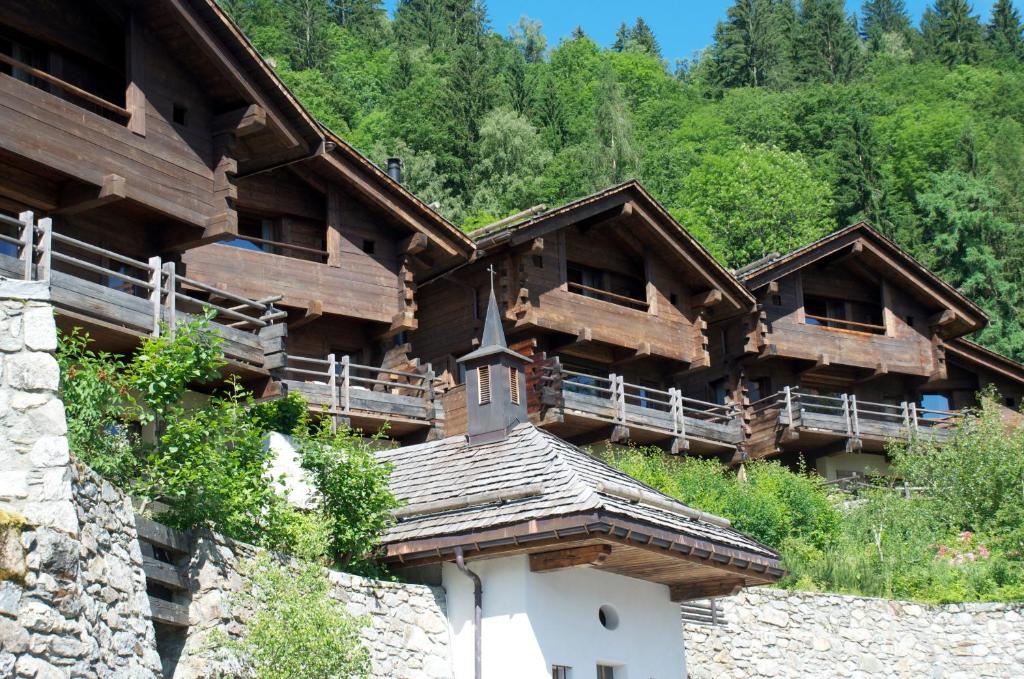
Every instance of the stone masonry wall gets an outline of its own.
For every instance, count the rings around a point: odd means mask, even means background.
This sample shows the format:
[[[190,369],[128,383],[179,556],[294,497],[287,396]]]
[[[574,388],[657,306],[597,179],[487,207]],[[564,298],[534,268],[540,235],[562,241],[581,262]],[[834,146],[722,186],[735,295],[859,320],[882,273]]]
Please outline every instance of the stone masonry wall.
[[[444,592],[439,588],[381,581],[330,571],[329,576],[333,584],[332,595],[344,603],[351,614],[367,617],[369,624],[361,635],[371,653],[372,666],[371,675],[377,679],[450,679],[452,675],[449,632],[446,619]],[[229,540],[212,533],[198,535],[192,552],[188,572],[192,587],[190,610],[191,625],[173,675],[173,679],[197,679],[217,675],[237,676],[240,669],[234,660],[224,657],[213,650],[209,641],[214,629],[237,639],[252,611],[239,607],[237,594],[244,583],[239,573],[242,561],[256,556],[257,548]]]
[[[4,281],[0,283],[0,544],[0,677],[55,679],[63,677],[158,677],[159,666],[131,504],[120,492],[69,456],[64,407],[58,397],[59,369],[52,354],[56,347],[56,330],[45,284]]]
[[[685,624],[684,637],[688,667],[691,679],[817,678],[940,679],[1010,678],[1024,676],[1024,604],[967,604],[932,606],[878,599],[755,588],[721,601],[728,624],[722,628]]]

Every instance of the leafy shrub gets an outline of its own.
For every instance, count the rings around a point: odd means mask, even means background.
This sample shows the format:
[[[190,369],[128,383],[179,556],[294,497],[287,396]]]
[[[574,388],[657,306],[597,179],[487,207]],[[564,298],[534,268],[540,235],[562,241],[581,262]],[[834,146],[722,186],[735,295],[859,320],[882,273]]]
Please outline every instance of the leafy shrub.
[[[329,581],[320,567],[312,563],[299,563],[289,567],[264,554],[250,562],[245,570],[247,588],[241,596],[242,602],[254,608],[254,614],[247,624],[242,642],[235,644],[226,644],[230,650],[240,653],[250,664],[257,679],[361,679],[369,676],[370,656],[360,638],[360,632],[367,622],[349,614],[342,603],[331,597]]]

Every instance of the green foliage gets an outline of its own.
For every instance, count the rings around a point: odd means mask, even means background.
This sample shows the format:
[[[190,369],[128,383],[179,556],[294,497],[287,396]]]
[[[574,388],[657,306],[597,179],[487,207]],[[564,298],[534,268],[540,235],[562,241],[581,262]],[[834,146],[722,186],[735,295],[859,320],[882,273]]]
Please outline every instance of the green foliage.
[[[392,520],[391,511],[399,505],[388,489],[391,468],[375,460],[374,450],[385,444],[380,434],[376,439],[368,440],[348,429],[332,432],[328,422],[320,422],[295,435],[295,443],[300,453],[302,466],[309,474],[317,491],[318,513],[325,518],[328,535],[328,554],[342,569],[369,575],[380,575],[374,560],[381,536]]]
[[[827,185],[815,176],[805,159],[799,153],[790,153],[771,147],[744,147],[718,155],[709,155],[687,175],[676,198],[681,222],[703,241],[713,253],[730,265],[737,266],[773,252],[785,252],[827,233],[832,225],[829,218],[832,207]]]
[[[359,635],[367,622],[348,613],[343,603],[330,596],[330,582],[322,568],[311,563],[283,564],[264,554],[247,563],[244,573],[247,586],[236,603],[252,608],[255,612],[245,626],[244,637],[240,643],[224,645],[247,660],[257,679],[357,679],[369,677],[370,656]]]

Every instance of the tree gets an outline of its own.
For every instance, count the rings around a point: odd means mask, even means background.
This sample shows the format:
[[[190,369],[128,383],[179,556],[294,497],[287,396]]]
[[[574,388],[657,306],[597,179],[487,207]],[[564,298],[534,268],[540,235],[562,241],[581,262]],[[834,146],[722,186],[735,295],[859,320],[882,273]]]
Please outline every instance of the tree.
[[[846,82],[853,76],[860,62],[860,43],[855,28],[845,15],[842,0],[802,0],[800,8],[800,28],[796,45],[797,62],[804,78],[811,81]]]
[[[683,207],[678,211],[681,222],[699,238],[728,266],[737,267],[773,252],[785,252],[805,244],[827,233],[835,225],[831,218],[832,206],[828,186],[814,175],[803,156],[764,146],[753,147],[743,146],[722,154],[707,155],[684,179],[675,203]]]
[[[332,24],[327,4],[322,0],[281,0],[280,7],[285,29],[284,34],[290,37],[287,47],[290,61],[294,70],[300,70],[323,67],[332,48],[330,31]]]
[[[602,70],[595,99],[596,143],[596,151],[594,155],[594,190],[623,181],[636,169],[638,155],[634,145],[631,116],[614,73],[610,66],[606,65]]]
[[[779,83],[781,75],[788,66],[788,46],[783,24],[785,0],[737,0],[727,11],[727,19],[717,25],[710,57],[713,63],[713,77],[719,86],[728,87],[750,86],[759,87]]]
[[[637,18],[628,36],[633,48],[661,59],[660,48],[652,30],[642,17]]]
[[[986,39],[996,56],[1007,56],[1019,59],[1024,57],[1024,37],[1022,37],[1022,29],[1021,14],[1014,6],[1011,0],[997,0],[992,11],[992,19],[986,28]]]
[[[883,43],[883,36],[890,34],[905,36],[911,31],[911,21],[906,9],[904,0],[866,0],[862,6],[862,17],[861,26],[862,34],[872,49],[878,51]]]
[[[485,115],[481,123],[477,152],[478,160],[473,168],[476,188],[472,205],[475,211],[501,215],[529,207],[537,202],[539,192],[537,179],[543,172],[551,157],[550,153],[544,146],[543,139],[525,117],[508,108],[497,108]]]
[[[520,17],[517,25],[509,28],[510,36],[513,43],[521,52],[527,63],[539,63],[543,60],[547,47],[547,40],[542,31],[542,25],[540,21],[530,19],[524,15]]]
[[[625,50],[628,43],[630,34],[628,26],[625,22],[621,22],[619,27],[616,32],[616,39],[612,46],[613,51],[621,52]]]
[[[982,28],[979,16],[971,14],[972,9],[967,0],[936,0],[935,4],[924,12],[921,26],[926,48],[930,55],[950,68],[962,64],[972,64],[977,62],[982,41]]]

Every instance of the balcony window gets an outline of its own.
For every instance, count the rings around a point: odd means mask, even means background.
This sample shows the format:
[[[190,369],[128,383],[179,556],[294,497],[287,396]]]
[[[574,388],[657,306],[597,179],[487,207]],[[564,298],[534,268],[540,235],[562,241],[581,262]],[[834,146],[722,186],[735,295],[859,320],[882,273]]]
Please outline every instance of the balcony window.
[[[238,238],[225,242],[228,245],[256,251],[272,253],[275,251],[273,245],[278,239],[278,231],[274,220],[239,214],[238,221]]]
[[[884,334],[883,315],[881,305],[858,301],[807,295],[804,300],[804,320],[806,324],[830,328],[878,334]]]
[[[567,266],[567,287],[570,292],[587,297],[646,311],[649,305],[646,300],[645,282],[632,276],[575,263],[569,262]]]
[[[917,406],[923,411],[919,415],[925,419],[946,419],[945,413],[951,410],[951,400],[948,394],[941,392],[922,393]]]
[[[122,124],[127,123],[131,113],[125,108],[125,91],[126,79],[123,55],[123,35],[119,50],[111,50],[111,54],[117,53],[110,63],[104,64],[88,59],[77,53],[48,45],[7,27],[0,27],[0,72],[32,86],[48,92],[91,112]]]

